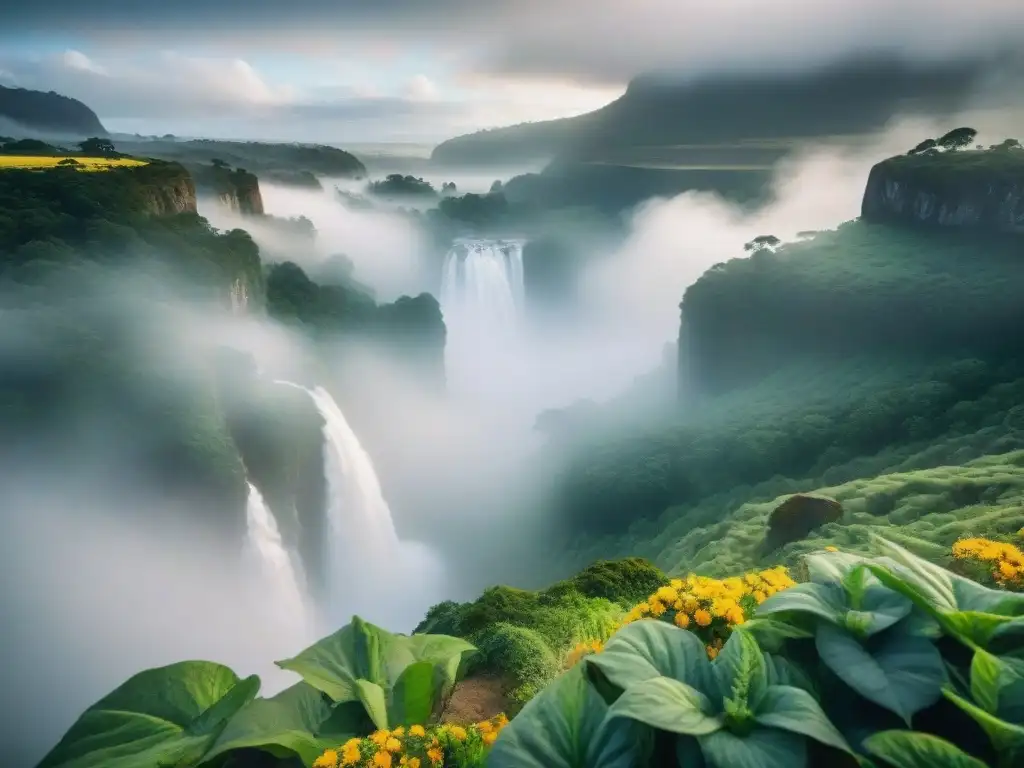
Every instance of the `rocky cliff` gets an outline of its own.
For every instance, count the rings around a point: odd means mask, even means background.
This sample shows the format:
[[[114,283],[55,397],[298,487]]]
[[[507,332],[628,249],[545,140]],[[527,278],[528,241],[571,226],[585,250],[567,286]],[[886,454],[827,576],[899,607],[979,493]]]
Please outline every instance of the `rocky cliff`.
[[[872,168],[862,202],[862,216],[865,220],[929,227],[950,227],[983,230],[989,232],[1024,232],[1024,149],[990,149],[900,156],[883,161]]]
[[[174,163],[152,163],[151,165],[115,171],[134,182],[137,187],[139,199],[143,201],[144,210],[153,215],[165,216],[183,213],[197,213],[196,186],[191,176],[184,167]]]
[[[264,215],[264,206],[257,176],[242,169],[231,169],[227,167],[214,165],[204,166],[190,166],[199,193],[215,196],[220,204],[232,212],[244,215]]]

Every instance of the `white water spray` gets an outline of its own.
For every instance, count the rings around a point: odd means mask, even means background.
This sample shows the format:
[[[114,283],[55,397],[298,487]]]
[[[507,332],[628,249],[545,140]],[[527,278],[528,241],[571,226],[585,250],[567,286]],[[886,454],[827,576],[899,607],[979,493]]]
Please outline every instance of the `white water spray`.
[[[441,598],[442,565],[434,553],[420,544],[399,539],[372,460],[331,395],[321,387],[310,389],[282,380],[277,383],[302,389],[308,393],[324,420],[324,468],[328,487],[327,536],[325,547],[327,605],[323,606],[324,619],[335,628],[348,622],[355,613],[392,631],[409,631],[423,616],[427,608]]]
[[[302,572],[284,545],[275,517],[265,502],[260,491],[249,482],[246,513],[247,521],[246,551],[258,567],[275,611],[293,626],[304,632],[308,628],[304,580]]]
[[[446,348],[447,376],[450,389],[464,393],[488,392],[496,376],[504,378],[515,375],[515,369],[508,366],[516,356],[521,339],[524,298],[523,240],[472,240],[460,239],[455,241],[444,262],[440,300],[448,333]]]

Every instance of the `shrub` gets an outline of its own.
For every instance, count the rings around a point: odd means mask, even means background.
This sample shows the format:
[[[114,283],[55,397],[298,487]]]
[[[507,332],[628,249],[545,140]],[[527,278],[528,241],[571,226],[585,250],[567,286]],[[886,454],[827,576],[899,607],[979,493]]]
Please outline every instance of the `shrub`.
[[[479,656],[476,663],[489,669],[503,671],[512,678],[513,684],[506,694],[512,700],[522,705],[535,695],[559,673],[560,667],[555,656],[541,635],[532,629],[501,622],[489,628],[478,641]]]

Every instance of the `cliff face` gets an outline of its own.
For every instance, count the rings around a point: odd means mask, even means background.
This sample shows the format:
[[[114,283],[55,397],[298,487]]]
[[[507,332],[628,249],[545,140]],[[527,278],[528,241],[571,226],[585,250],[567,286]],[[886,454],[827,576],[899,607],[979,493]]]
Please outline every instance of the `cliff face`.
[[[80,101],[51,92],[46,92],[0,86],[0,116],[41,134],[64,135],[83,137],[107,136],[108,132],[93,111]]]
[[[870,221],[896,223],[912,226],[970,228],[993,232],[1024,232],[1024,150],[986,150],[894,157],[872,167],[862,202],[862,217]]]
[[[175,166],[180,172],[172,170],[164,175],[162,179],[155,179],[151,182],[144,185],[141,191],[146,211],[153,215],[162,216],[176,215],[182,213],[197,213],[196,189],[192,179],[184,169],[179,166]]]
[[[216,166],[191,166],[190,170],[195,180],[196,187],[200,193],[214,196],[222,206],[235,213],[246,215],[264,215],[264,206],[257,176],[242,169],[232,169]]]

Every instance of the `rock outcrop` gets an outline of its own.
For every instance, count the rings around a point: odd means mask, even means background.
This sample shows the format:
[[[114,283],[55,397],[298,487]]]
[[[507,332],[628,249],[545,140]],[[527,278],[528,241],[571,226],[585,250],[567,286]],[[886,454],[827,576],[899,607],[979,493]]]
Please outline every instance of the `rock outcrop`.
[[[991,149],[902,156],[883,161],[872,168],[862,202],[862,216],[865,220],[929,227],[971,228],[991,232],[1024,232],[1024,150],[995,150]]]
[[[843,514],[843,508],[839,502],[829,497],[798,494],[788,498],[771,512],[768,519],[768,526],[764,543],[765,550],[769,551],[804,538],[816,528],[824,524],[840,520]]]
[[[145,210],[152,215],[163,216],[197,212],[196,188],[192,178],[182,166],[175,164],[161,164],[126,170],[122,172],[133,174],[140,182],[140,195],[144,201]]]
[[[199,193],[214,196],[223,207],[237,214],[262,216],[265,212],[258,177],[242,169],[232,169],[222,166],[192,166],[191,170]]]

